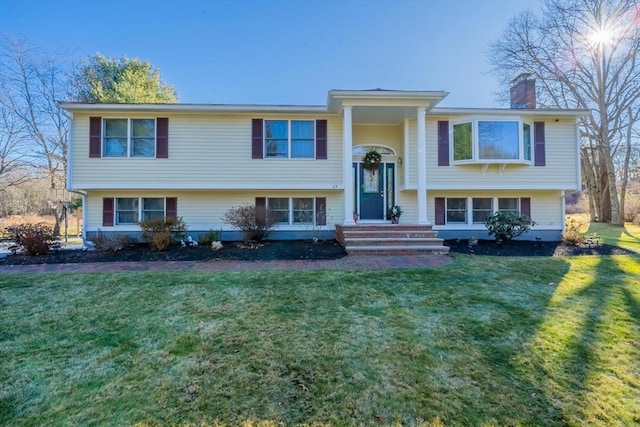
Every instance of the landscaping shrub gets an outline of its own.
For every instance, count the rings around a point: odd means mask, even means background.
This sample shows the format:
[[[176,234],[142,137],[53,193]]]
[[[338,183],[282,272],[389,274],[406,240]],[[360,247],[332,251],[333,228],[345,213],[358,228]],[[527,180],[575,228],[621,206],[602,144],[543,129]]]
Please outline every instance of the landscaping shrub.
[[[126,235],[110,237],[110,236],[101,234],[94,236],[91,240],[95,245],[96,250],[109,252],[113,252],[121,250],[126,247],[132,246],[136,244],[137,242],[135,238]]]
[[[585,224],[579,221],[574,218],[571,218],[566,221],[565,230],[562,237],[563,242],[567,244],[574,245],[579,245],[585,243],[585,236],[580,230]]]
[[[165,250],[173,243],[183,238],[186,231],[186,226],[182,218],[167,217],[144,221],[140,224],[143,239],[148,243],[152,250],[161,251]]]
[[[198,245],[203,246],[210,246],[214,242],[221,241],[222,233],[221,229],[220,231],[209,230],[208,232],[202,233],[198,236]]]
[[[531,220],[528,216],[516,212],[500,211],[490,216],[484,223],[488,230],[489,235],[495,235],[496,241],[509,241],[529,231],[531,226],[535,225],[535,222]]]
[[[225,213],[223,217],[223,221],[243,231],[247,240],[260,241],[264,240],[275,223],[276,219],[272,212],[262,207],[257,207],[253,205],[235,206]]]
[[[53,235],[53,231],[51,226],[45,223],[29,224],[30,223],[13,225],[6,228],[6,232],[11,240],[28,256],[34,256],[47,254],[51,249],[53,245],[58,239]]]

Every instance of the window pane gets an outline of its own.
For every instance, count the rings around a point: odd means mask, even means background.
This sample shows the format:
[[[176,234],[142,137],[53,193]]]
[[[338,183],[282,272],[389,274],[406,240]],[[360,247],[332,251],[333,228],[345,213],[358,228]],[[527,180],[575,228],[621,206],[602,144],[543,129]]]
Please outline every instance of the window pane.
[[[289,224],[289,198],[267,198],[267,207],[270,212],[274,215],[276,222]]]
[[[137,210],[138,203],[138,199],[136,198],[118,198],[117,201],[117,210]]]
[[[103,155],[106,157],[126,157],[127,147],[127,139],[125,138],[117,139],[119,138],[109,138],[104,140],[104,151]]]
[[[292,121],[291,124],[292,139],[314,139],[314,121]]]
[[[116,224],[134,224],[138,222],[138,198],[116,198]]]
[[[163,211],[164,209],[164,199],[162,198],[144,198],[143,201],[143,209],[146,210],[158,210]]]
[[[447,198],[447,223],[467,223],[466,214],[467,198]]]
[[[474,198],[472,204],[473,202],[473,223],[482,223],[493,213],[492,202],[493,198]]]
[[[127,119],[104,119],[105,128],[105,132],[104,134],[105,138],[124,138],[126,141],[127,135]]]
[[[531,159],[531,128],[529,124],[525,123],[523,125],[523,141],[524,159],[530,161]]]
[[[265,147],[266,157],[288,157],[288,121],[280,120],[265,120]]]
[[[314,121],[291,121],[291,138],[292,152],[291,157],[298,158],[314,158]]]
[[[479,159],[519,159],[519,145],[518,122],[506,122],[478,121],[479,155]]]
[[[265,120],[265,138],[270,139],[288,139],[287,128],[288,123],[285,121]]]
[[[138,138],[134,138],[132,141],[132,151],[131,155],[137,157],[155,157],[155,139]]]
[[[137,138],[155,138],[155,121],[152,119],[132,119],[132,137]]]
[[[293,223],[300,223],[313,224],[313,215],[314,207],[313,198],[293,198]]]
[[[314,158],[314,140],[292,140],[292,158]]]
[[[453,132],[454,134],[453,143],[454,161],[464,160],[468,160],[472,159],[472,122],[467,123],[453,124]]]
[[[499,198],[498,201],[498,210],[501,211],[519,212],[518,205],[518,198]]]
[[[287,148],[288,142],[286,139],[282,140],[274,139],[267,139],[266,142],[266,157],[284,157],[284,158],[288,157],[288,150]]]
[[[108,157],[126,157],[127,153],[127,119],[104,119],[103,152],[103,156]]]

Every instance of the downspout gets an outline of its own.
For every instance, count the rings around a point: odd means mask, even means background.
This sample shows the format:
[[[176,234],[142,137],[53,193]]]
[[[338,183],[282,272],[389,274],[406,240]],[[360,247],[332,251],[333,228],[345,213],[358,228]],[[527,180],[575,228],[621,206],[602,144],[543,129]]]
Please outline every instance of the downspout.
[[[565,192],[563,189],[560,193],[561,199],[561,232],[563,236],[566,230],[566,201]]]

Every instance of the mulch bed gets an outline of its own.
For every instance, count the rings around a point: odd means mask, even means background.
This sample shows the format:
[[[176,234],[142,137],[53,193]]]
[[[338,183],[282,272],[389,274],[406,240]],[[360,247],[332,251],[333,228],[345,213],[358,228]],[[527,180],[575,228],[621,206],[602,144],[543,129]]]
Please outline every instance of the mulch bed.
[[[147,245],[141,244],[115,251],[101,251],[61,250],[53,251],[46,255],[31,257],[19,254],[0,258],[0,265],[19,265],[106,262],[140,262],[229,260],[265,261],[282,260],[330,260],[342,258],[347,255],[343,247],[334,240],[315,242],[304,240],[295,241],[269,241],[253,249],[239,242],[225,242],[224,249],[216,252],[205,246],[191,247],[172,246],[163,252],[151,251]],[[607,244],[574,246],[556,242],[512,241],[498,246],[494,240],[479,240],[476,245],[470,246],[468,240],[445,240],[444,244],[450,247],[450,254],[468,254],[496,256],[547,256],[594,255],[639,255],[634,252]]]
[[[515,240],[498,245],[495,240],[478,240],[477,245],[469,245],[469,241],[464,239],[457,239],[453,240],[445,240],[444,244],[450,247],[450,253],[456,253],[497,256],[566,256],[589,255],[639,255],[638,253],[614,246],[606,244],[593,244],[571,245],[565,244],[561,241],[533,241]]]

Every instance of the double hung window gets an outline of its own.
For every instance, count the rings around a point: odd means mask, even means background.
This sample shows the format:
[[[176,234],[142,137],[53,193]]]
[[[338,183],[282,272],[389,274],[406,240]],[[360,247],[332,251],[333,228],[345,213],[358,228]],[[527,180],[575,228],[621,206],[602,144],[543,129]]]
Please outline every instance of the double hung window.
[[[118,119],[105,118],[103,129],[103,157],[155,157],[156,137],[156,126],[155,119]]]
[[[277,223],[288,225],[297,225],[314,224],[314,219],[316,214],[315,209],[315,203],[314,198],[267,198],[267,208],[275,217]]]
[[[115,225],[137,224],[143,221],[165,217],[165,198],[116,198],[115,221]]]
[[[446,203],[447,201],[446,219],[447,223],[467,223],[467,198],[447,198]]]
[[[265,148],[264,150],[266,158],[314,158],[315,132],[314,120],[265,120],[265,136],[264,140]]]

